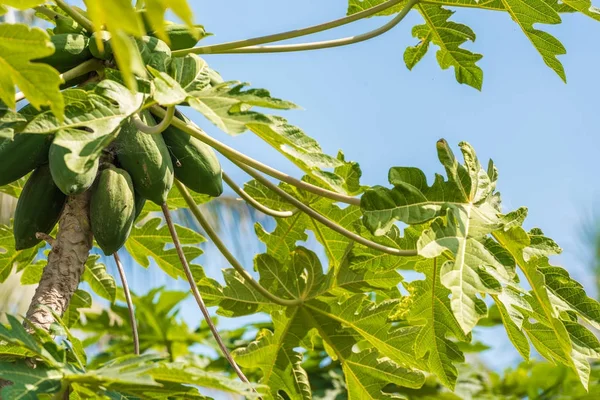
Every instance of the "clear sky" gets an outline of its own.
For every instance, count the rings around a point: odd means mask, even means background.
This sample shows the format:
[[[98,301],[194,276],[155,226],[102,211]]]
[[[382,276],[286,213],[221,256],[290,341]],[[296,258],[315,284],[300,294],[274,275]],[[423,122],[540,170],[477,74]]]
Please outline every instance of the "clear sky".
[[[471,142],[483,162],[492,157],[500,172],[499,188],[507,211],[522,206],[530,207],[527,227],[540,227],[563,246],[565,253],[554,261],[564,266],[589,290],[594,291],[594,278],[587,270],[586,248],[581,243],[582,219],[592,214],[599,191],[597,173],[600,121],[600,45],[598,41],[600,24],[582,15],[563,15],[563,24],[558,26],[536,26],[556,35],[566,46],[568,54],[560,58],[566,69],[568,81],[566,85],[548,68],[520,29],[507,14],[489,11],[458,9],[452,20],[468,24],[477,34],[477,41],[466,47],[485,56],[480,63],[484,71],[483,92],[456,83],[453,70],[442,71],[436,63],[434,46],[411,73],[405,66],[402,58],[405,47],[418,43],[410,34],[412,26],[421,22],[420,16],[413,12],[394,30],[373,40],[348,47],[311,52],[265,55],[212,55],[204,58],[228,80],[248,81],[255,87],[268,88],[273,95],[300,104],[305,110],[284,113],[286,117],[319,141],[327,153],[334,154],[342,148],[348,159],[361,162],[365,185],[387,184],[387,170],[392,166],[418,166],[430,177],[443,170],[436,159],[435,142],[442,137],[455,146],[461,141]],[[324,22],[345,15],[345,0],[278,1],[274,0],[226,1],[193,0],[196,20],[216,35],[202,43],[216,43],[274,33]],[[211,134],[237,148],[290,174],[300,174],[293,166],[249,133],[231,139],[198,117],[194,119]],[[311,41],[359,34],[387,22],[385,18],[374,18],[310,37]],[[496,366],[505,365],[515,354],[496,352],[493,360]],[[240,184],[248,178],[226,165],[231,174]],[[496,334],[506,337],[502,329]]]

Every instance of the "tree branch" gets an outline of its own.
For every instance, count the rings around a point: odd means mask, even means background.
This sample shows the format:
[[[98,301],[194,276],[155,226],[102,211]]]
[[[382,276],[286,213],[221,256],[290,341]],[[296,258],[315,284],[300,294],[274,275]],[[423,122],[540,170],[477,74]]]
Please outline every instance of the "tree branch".
[[[224,172],[222,174],[223,179],[227,184],[236,193],[245,201],[250,205],[259,211],[267,215],[278,218],[287,218],[291,217],[297,213],[298,209],[291,211],[286,211],[276,210],[272,209],[261,203],[255,199],[247,193],[240,187]]]
[[[175,57],[180,57],[190,53],[200,54],[223,53],[229,52],[229,50],[251,46],[281,41],[312,34],[342,26],[371,16],[388,9],[400,3],[405,0],[390,0],[376,6],[360,12],[321,24],[295,30],[264,36],[248,39],[213,45],[202,46],[175,51],[171,54]]]
[[[140,353],[138,332],[133,303],[125,272],[122,265],[120,258],[116,251],[113,255],[120,276],[128,309],[132,331],[133,342],[134,348],[134,354],[139,355]]]
[[[337,201],[353,205],[360,205],[360,199],[335,192],[319,187],[297,179],[269,166],[262,163],[230,147],[206,134],[199,128],[192,124],[189,125],[181,119],[174,117],[171,124],[181,130],[209,145],[222,154],[231,161],[235,160],[251,167],[277,179],[292,185],[300,189]],[[165,118],[166,114],[165,110],[158,106],[151,106],[151,112],[161,118]]]

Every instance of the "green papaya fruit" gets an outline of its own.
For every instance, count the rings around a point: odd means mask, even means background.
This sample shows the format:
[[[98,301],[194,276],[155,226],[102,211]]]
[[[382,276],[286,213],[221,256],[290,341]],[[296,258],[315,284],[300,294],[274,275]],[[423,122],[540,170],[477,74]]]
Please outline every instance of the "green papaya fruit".
[[[7,139],[0,143],[0,186],[6,185],[19,179],[26,175],[34,169],[48,161],[48,151],[54,135],[45,135],[17,133],[12,140]]]
[[[212,147],[182,131],[171,125],[162,133],[165,142],[169,149],[174,164],[175,177],[187,187],[195,192],[217,197],[221,195],[223,191],[222,172],[221,166]],[[187,122],[189,122],[182,114],[178,113],[177,117]]]
[[[174,51],[194,47],[200,39],[206,36],[206,33],[203,27],[199,26],[190,29],[187,25],[171,23],[173,24],[166,24],[164,28],[170,43],[170,49]],[[158,37],[156,31],[149,34],[154,37]]]
[[[55,68],[60,72],[64,72],[75,67],[85,61],[92,58],[92,54],[89,47],[90,40],[87,36],[80,34],[65,33],[51,36],[50,38],[55,48],[55,52],[51,55],[34,61],[45,63]]]
[[[163,138],[160,134],[153,135],[139,131],[132,122],[128,121],[123,126],[115,142],[117,158],[122,168],[130,174],[137,192],[145,198],[159,205],[165,203],[169,192],[172,186],[174,178],[173,166],[169,152]],[[155,125],[155,121],[147,110],[141,113],[142,120],[148,125]]]
[[[38,232],[49,234],[52,230],[58,221],[66,200],[66,197],[54,183],[50,171],[49,166],[45,164],[36,169],[27,181],[19,198],[15,212],[13,229],[15,240],[15,249],[20,250],[30,248],[38,244],[41,241],[35,237]]]
[[[146,202],[146,199],[142,196],[139,193],[135,192],[135,215],[134,220],[137,220],[140,215],[142,212]]]
[[[79,34],[86,34],[87,32],[83,27],[70,17],[61,14],[57,14],[54,18],[56,26],[53,30],[53,34],[66,34],[70,33]]]
[[[67,156],[72,152],[68,149],[59,145],[51,144],[49,151],[49,164],[51,173],[55,183],[64,194],[69,195],[73,195],[81,193],[90,188],[94,182],[98,171],[99,163],[99,158],[97,158],[88,165],[85,165],[86,169],[84,173],[78,173],[71,170],[66,163],[65,156]]]
[[[89,47],[91,53],[95,58],[105,60],[109,60],[113,58],[113,52],[111,44],[111,34],[107,31],[99,31],[93,33],[90,39]],[[102,52],[98,46],[98,41],[102,42],[103,46]]]
[[[93,190],[90,205],[90,218],[92,231],[95,239],[105,255],[112,255],[124,245],[132,229],[135,213],[135,197],[132,180],[128,173],[122,169],[111,166],[101,171],[98,181]]]

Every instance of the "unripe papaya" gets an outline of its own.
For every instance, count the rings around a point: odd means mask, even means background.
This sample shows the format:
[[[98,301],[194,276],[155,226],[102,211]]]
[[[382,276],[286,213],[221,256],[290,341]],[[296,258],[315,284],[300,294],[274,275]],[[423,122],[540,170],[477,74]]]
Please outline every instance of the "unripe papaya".
[[[194,47],[200,39],[207,35],[203,27],[199,26],[191,28],[185,25],[172,23],[165,25],[164,29],[169,39],[170,45],[170,49],[175,51],[176,50],[184,49]],[[150,35],[154,37],[158,37],[156,32],[152,32]]]
[[[222,172],[220,164],[212,147],[182,131],[171,125],[163,132],[164,139],[170,151],[174,166],[175,174],[176,178],[193,191],[215,197],[219,196],[223,193]],[[177,116],[188,122],[186,118],[181,114]]]
[[[30,248],[38,244],[40,240],[36,238],[36,233],[40,232],[46,234],[50,233],[58,221],[66,200],[66,197],[54,183],[50,171],[49,166],[46,164],[36,169],[27,181],[18,200],[15,212],[13,231],[15,239],[15,246],[16,250],[20,250]]]
[[[128,121],[123,126],[115,142],[117,158],[122,168],[130,174],[137,192],[145,198],[159,205],[165,203],[169,192],[172,186],[174,177],[173,166],[168,149],[162,136],[144,133],[138,130],[132,122]],[[155,121],[147,110],[141,113],[142,120],[148,125],[155,125]]]
[[[144,207],[146,202],[146,199],[142,196],[139,193],[135,192],[135,212],[134,221],[137,220],[143,210]]]
[[[99,31],[93,33],[90,39],[89,47],[91,53],[95,58],[105,60],[109,60],[113,58],[113,52],[111,42],[111,34],[107,31]],[[103,46],[103,50],[101,52],[98,46],[98,39],[102,42]]]
[[[61,14],[57,14],[54,18],[56,26],[53,30],[54,34],[66,34],[70,33],[79,34],[86,34],[87,31],[83,27],[70,17]]]
[[[51,40],[55,48],[55,52],[51,55],[36,61],[45,63],[55,68],[60,72],[64,72],[75,67],[85,61],[92,58],[92,53],[90,52],[89,45],[90,40],[86,35],[66,33],[51,36],[50,40]]]
[[[124,245],[132,229],[135,213],[135,197],[132,180],[127,171],[111,166],[100,172],[98,181],[93,190],[90,205],[90,217],[92,232],[99,246],[107,256],[113,254]]]
[[[48,151],[54,135],[29,134],[17,133],[12,140],[7,139],[0,143],[0,186],[8,184],[21,178],[39,166],[47,162],[48,158]]]
[[[88,165],[86,165],[86,169],[84,173],[78,173],[71,170],[66,163],[65,156],[67,156],[72,152],[68,149],[59,145],[51,144],[49,151],[49,164],[51,173],[55,183],[64,194],[69,195],[75,195],[83,192],[92,186],[97,175],[99,164],[99,158],[97,158]]]

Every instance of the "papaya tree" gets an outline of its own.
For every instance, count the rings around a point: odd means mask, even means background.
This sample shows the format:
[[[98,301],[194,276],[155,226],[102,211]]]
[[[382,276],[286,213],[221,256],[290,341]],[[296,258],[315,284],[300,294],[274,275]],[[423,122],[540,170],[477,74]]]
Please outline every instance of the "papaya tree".
[[[594,330],[600,327],[600,305],[563,269],[549,260],[562,249],[539,228],[524,230],[527,208],[503,209],[499,189],[499,172],[493,161],[482,163],[469,143],[450,144],[441,138],[435,145],[441,171],[431,182],[418,167],[392,166],[386,184],[370,187],[361,183],[360,163],[324,153],[317,141],[283,118],[261,110],[292,110],[298,105],[219,74],[202,58],[203,54],[272,53],[315,50],[351,45],[384,34],[414,12],[424,20],[411,31],[419,43],[403,52],[406,65],[411,70],[433,46],[441,69],[453,68],[457,82],[481,90],[483,78],[478,55],[462,46],[476,37],[468,26],[452,21],[452,8],[467,7],[509,13],[547,65],[564,81],[567,75],[557,56],[566,53],[562,43],[537,25],[560,23],[563,13],[580,13],[600,21],[600,12],[587,0],[504,0],[481,2],[470,0],[349,0],[347,15],[329,22],[277,34],[203,46],[199,41],[209,35],[195,20],[186,1],[148,0],[143,1],[84,0],[85,9],[60,0],[0,0],[0,7],[28,10],[44,29],[18,23],[0,23],[0,191],[18,198],[13,224],[0,227],[0,282],[14,273],[22,273],[22,281],[38,285],[23,322],[13,315],[0,328],[0,373],[3,399],[67,398],[74,399],[203,399],[207,387],[253,398],[310,399],[319,390],[311,365],[329,362],[336,368],[342,395],[350,399],[396,398],[432,386],[442,397],[457,390],[466,374],[465,353],[473,343],[473,328],[496,321],[525,361],[534,350],[587,390],[600,349]],[[193,357],[177,357],[181,350],[208,338],[174,323],[169,313],[181,296],[155,292],[145,300],[131,294],[119,254],[131,257],[143,267],[153,262],[174,279],[185,278],[223,361],[220,372]],[[244,267],[225,244],[200,205],[222,195],[224,184],[252,207],[276,220],[273,232],[257,226],[256,233],[267,249],[254,257],[253,273]],[[79,285],[84,282],[129,320],[130,340],[107,357],[94,355],[71,329],[110,335],[110,316],[80,321],[80,310],[91,305],[91,295]],[[297,176],[288,175],[210,136],[184,114],[190,107],[228,135],[252,132],[299,168]],[[266,313],[271,320],[251,340],[235,345],[217,330],[206,306],[217,306],[217,313],[231,318]],[[276,44],[380,15],[393,16],[388,22],[372,31],[346,38],[296,44]],[[211,240],[232,267],[223,271],[224,285],[207,277],[196,260],[201,254],[200,242]],[[252,178],[241,188],[221,166],[217,153]],[[194,216],[202,232],[176,225],[171,212],[182,209]],[[92,251],[94,247],[117,262],[121,288]],[[158,352],[156,337],[140,335],[137,327],[164,333],[165,326],[175,326]],[[309,233],[314,234],[323,256],[304,245]],[[419,271],[423,278],[404,282],[401,270]],[[167,13],[175,15],[180,22],[164,20]],[[452,149],[457,145],[463,159],[459,160]]]

